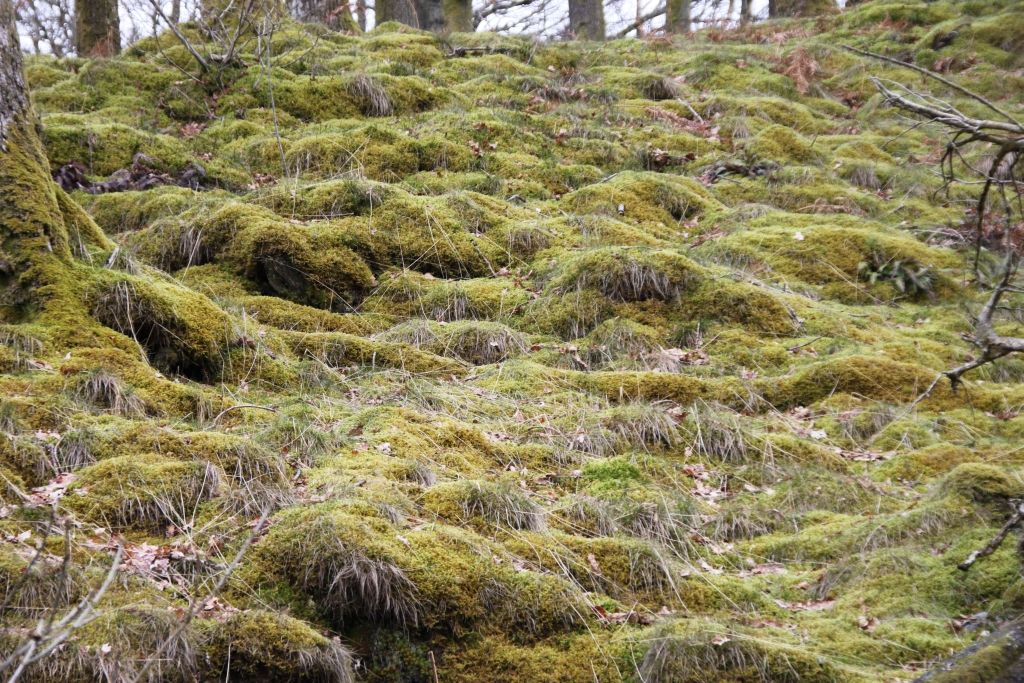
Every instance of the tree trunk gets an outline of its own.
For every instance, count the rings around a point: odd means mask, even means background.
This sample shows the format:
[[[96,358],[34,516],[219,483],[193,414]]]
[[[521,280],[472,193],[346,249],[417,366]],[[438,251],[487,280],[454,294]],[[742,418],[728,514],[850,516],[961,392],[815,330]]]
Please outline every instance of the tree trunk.
[[[181,0],[173,0],[169,17],[171,24],[176,25],[180,23],[181,9]]]
[[[415,3],[419,20],[418,28],[436,33],[443,32],[445,28],[444,5],[444,0],[416,0]]]
[[[446,30],[450,32],[474,32],[474,26],[472,0],[443,0],[443,11]]]
[[[109,57],[117,54],[120,50],[120,33],[117,0],[75,0],[75,43],[77,52],[80,57]]]
[[[366,31],[367,27],[367,5],[366,0],[356,0],[356,19],[358,27],[362,31]]]
[[[751,0],[741,0],[740,7],[740,16],[739,21],[741,26],[747,26],[752,20],[752,4]]]
[[[569,28],[575,37],[586,40],[603,40],[605,36],[605,23],[602,0],[569,0]]]
[[[30,103],[23,74],[21,49],[16,27],[13,0],[0,0],[0,322],[18,322],[36,312],[39,300],[54,282],[67,274],[60,262],[68,263],[73,259],[63,212],[73,210],[74,204],[52,181],[47,160],[37,132],[38,122]],[[80,243],[106,241],[88,217],[81,220],[90,223],[80,235]],[[84,212],[77,208],[75,227]]]
[[[352,30],[354,24],[349,7],[348,0],[289,0],[288,7],[292,17],[299,21],[324,24],[336,30]]]
[[[691,0],[667,0],[666,11],[666,29],[669,33],[680,34],[689,33],[691,25]]]
[[[376,11],[376,24],[380,24],[389,21],[395,21],[410,26],[420,28],[420,13],[415,0],[377,0],[375,5]]]
[[[837,11],[837,6],[835,0],[769,0],[769,18],[794,17],[812,17],[831,13]]]
[[[387,21],[395,21],[412,27],[437,33],[450,32],[468,32],[474,30],[471,0],[376,0],[377,24]]]

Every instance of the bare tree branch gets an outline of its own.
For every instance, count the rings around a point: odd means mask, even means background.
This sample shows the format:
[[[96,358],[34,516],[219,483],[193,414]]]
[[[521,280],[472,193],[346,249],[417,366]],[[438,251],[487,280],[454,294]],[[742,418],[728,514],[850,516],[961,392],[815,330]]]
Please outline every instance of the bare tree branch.
[[[637,30],[650,21],[666,13],[666,5],[660,4],[654,9],[647,13],[637,17],[635,21],[626,26],[615,34],[614,38],[624,38],[630,33]]]
[[[979,550],[971,552],[969,556],[957,566],[959,570],[966,571],[978,560],[989,555],[996,551],[1012,529],[1020,525],[1024,518],[1024,503],[1018,503],[1015,507],[1014,511],[1004,524],[1000,530],[989,542],[986,546]]]
[[[1024,127],[1018,120],[998,107],[986,98],[928,69],[906,62],[869,51],[845,45],[843,48],[854,53],[910,69],[938,81],[964,95],[976,100],[1008,120],[1019,130]]]

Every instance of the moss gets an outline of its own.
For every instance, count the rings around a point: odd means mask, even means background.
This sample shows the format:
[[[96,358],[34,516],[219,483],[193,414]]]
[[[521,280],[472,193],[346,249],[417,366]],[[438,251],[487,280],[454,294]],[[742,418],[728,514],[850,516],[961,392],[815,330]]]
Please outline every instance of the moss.
[[[982,503],[1003,501],[1020,495],[1024,485],[1011,479],[1005,472],[994,466],[981,463],[965,463],[955,467],[942,481],[942,493],[956,495]]]
[[[214,667],[249,680],[277,680],[286,681],[331,680],[345,683],[355,680],[352,670],[352,656],[338,640],[327,638],[302,621],[287,616],[260,610],[237,612],[216,628],[215,635],[207,649],[207,655]]]
[[[113,528],[136,528],[160,530],[169,525],[180,525],[187,522],[196,505],[217,494],[223,475],[211,466],[200,462],[184,462],[150,454],[144,455],[113,457],[82,469],[70,487],[67,505],[78,514],[95,523]]]
[[[916,365],[862,356],[850,356],[843,358],[824,361],[808,367],[790,376],[761,382],[767,399],[777,406],[809,405],[826,396],[838,392],[850,393],[879,400],[894,401],[911,400],[930,385],[935,373]]]
[[[143,229],[156,220],[181,214],[193,205],[197,199],[196,193],[189,189],[172,186],[166,186],[147,191],[102,194],[95,197],[86,205],[91,216],[106,233],[111,235],[123,232]]]
[[[480,537],[448,527],[438,527],[429,531],[409,530],[399,533],[385,521],[347,515],[340,510],[322,507],[283,513],[258,549],[257,563],[290,547],[287,560],[277,556],[268,566],[276,576],[293,577],[294,584],[307,591],[338,625],[358,618],[373,623],[393,623],[459,630],[474,622],[514,623],[525,633],[542,633],[577,622],[563,585],[546,577],[518,574],[493,560],[493,549]]]
[[[330,367],[365,366],[372,368],[397,368],[413,373],[438,372],[450,375],[462,373],[463,367],[460,363],[421,351],[412,346],[384,341],[373,341],[354,335],[337,332],[302,333],[298,332],[282,332],[283,337],[297,356],[304,357],[309,356]]]
[[[537,530],[544,527],[544,517],[538,505],[511,486],[478,481],[460,481],[435,485],[424,494],[423,503],[428,511],[446,520],[467,523],[479,519],[488,524],[522,530]]]
[[[796,329],[795,315],[779,297],[759,288],[747,284],[708,279],[691,294],[682,299],[681,308],[690,319],[703,320],[719,320],[738,323],[755,333],[782,335],[792,334]]]
[[[374,276],[364,261],[347,245],[345,236],[322,226],[299,226],[276,216],[267,210],[235,203],[226,203],[211,215],[193,215],[190,220],[173,220],[159,222],[148,230],[131,236],[131,241],[139,245],[141,254],[146,260],[167,270],[205,264],[216,257],[265,292],[300,303],[347,310],[375,283]]]
[[[666,301],[677,299],[702,277],[702,269],[686,257],[672,251],[645,251],[610,248],[583,252],[560,265],[549,286],[557,292],[592,288],[611,299],[622,302],[642,301],[652,299]]]
[[[181,141],[169,136],[148,133],[122,124],[96,124],[88,126],[51,124],[44,127],[44,141],[49,159],[54,166],[75,162],[83,163],[90,173],[104,177],[131,165],[136,154],[144,154],[150,164],[161,170],[177,172],[185,168],[191,159]]]
[[[430,89],[421,78],[410,76],[401,76],[356,74],[352,76],[285,76],[275,81],[273,94],[276,105],[289,114],[306,121],[320,121],[350,118],[363,114],[369,116],[387,116],[412,113],[429,109],[443,98],[443,91]],[[265,87],[253,85],[253,95],[269,107],[270,91]]]
[[[406,343],[433,353],[457,358],[476,365],[484,365],[503,361],[509,358],[526,352],[526,341],[523,335],[499,323],[466,321],[432,325],[423,321],[413,321],[399,325],[379,335],[382,340]]]
[[[173,34],[146,39],[112,60],[32,58],[29,76],[55,161],[78,159],[100,176],[143,152],[168,173],[199,161],[212,192],[169,187],[99,196],[16,190],[46,179],[49,168],[27,128],[15,130],[1,159],[0,252],[0,457],[3,476],[24,491],[68,471],[64,510],[87,528],[112,526],[132,543],[200,548],[230,556],[248,534],[246,520],[273,509],[272,523],[247,552],[215,609],[205,610],[178,636],[157,678],[348,681],[355,659],[365,680],[878,680],[903,677],[976,637],[948,626],[965,614],[1012,620],[1020,603],[1020,561],[1010,542],[963,573],[955,566],[995,535],[1020,487],[1019,363],[1008,360],[972,375],[955,395],[945,383],[907,410],[939,370],[964,362],[965,310],[978,307],[985,294],[965,285],[955,232],[976,189],[965,183],[945,189],[932,171],[935,131],[910,130],[881,102],[867,76],[905,80],[895,66],[871,70],[833,45],[850,44],[946,71],[1010,110],[1016,105],[1019,9],[1008,0],[900,4],[877,0],[828,16],[654,40],[580,45],[483,34],[434,35],[387,23],[365,36],[282,22],[270,38],[276,68],[262,69],[254,40],[239,41],[238,63],[207,89],[181,76],[196,66]],[[96,620],[31,679],[87,680],[133,669],[176,624],[181,601],[135,573],[109,590]],[[69,601],[45,564],[32,573],[33,590],[10,598],[12,628],[30,627],[38,606]],[[76,546],[71,585],[78,597],[102,578],[110,553],[89,544]],[[5,486],[0,526],[8,539],[46,519]],[[935,286],[911,298],[887,263],[927,269]],[[722,161],[778,162],[755,177],[712,177]],[[810,91],[797,91],[796,46],[818,61]],[[0,557],[0,584],[23,571],[24,557]],[[220,51],[193,23],[180,27],[199,50]],[[959,28],[952,45],[933,49],[933,39]]]
[[[639,666],[640,673],[645,680],[656,681],[686,680],[703,681],[720,680],[724,675],[739,680],[808,681],[826,682],[844,680],[840,670],[794,642],[779,637],[778,632],[772,633],[776,638],[756,637],[719,624],[705,622],[691,625],[664,627],[647,636],[645,653]]]
[[[154,279],[130,277],[118,280],[101,291],[94,299],[92,310],[96,319],[105,325],[133,339],[151,363],[165,372],[181,374],[192,377],[208,377],[216,374],[221,367],[224,352],[234,341],[234,333],[227,315],[205,297],[175,284]]]
[[[620,215],[629,222],[643,223],[652,222],[675,226],[692,219],[706,216],[721,207],[699,183],[690,179],[650,173],[625,172],[618,174],[607,182],[589,185],[564,197],[562,201],[576,213],[615,216]]]
[[[246,296],[236,300],[239,307],[260,323],[283,329],[304,332],[342,332],[347,334],[366,335],[381,331],[387,325],[387,319],[383,317],[376,319],[366,315],[341,314],[295,303],[272,296]]]
[[[457,649],[450,649],[441,660],[438,673],[445,679],[460,683],[483,680],[528,680],[540,683],[581,683],[585,681],[613,679],[619,675],[616,665],[619,654],[617,647],[609,647],[604,634],[598,632],[590,635],[556,639],[527,646],[494,637],[475,638]],[[580,666],[580,662],[587,662],[587,666]]]
[[[311,175],[315,177],[328,177],[349,169],[373,180],[394,182],[418,171],[420,162],[415,147],[411,141],[386,133],[376,127],[346,135],[333,134],[307,137],[295,141],[289,146],[286,162],[291,173]]]

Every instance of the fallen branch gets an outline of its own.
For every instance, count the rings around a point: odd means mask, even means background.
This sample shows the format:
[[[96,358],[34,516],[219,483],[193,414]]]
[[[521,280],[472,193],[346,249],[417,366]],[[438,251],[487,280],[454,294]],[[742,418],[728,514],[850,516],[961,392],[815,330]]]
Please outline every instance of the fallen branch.
[[[958,565],[958,569],[966,571],[979,559],[989,556],[997,550],[1005,539],[1011,530],[1020,525],[1024,518],[1024,501],[1016,505],[1013,513],[1004,524],[1000,530],[989,542],[984,548],[973,552],[962,562]]]
[[[842,48],[851,52],[910,69],[942,83],[968,97],[974,99],[1005,118],[1019,129],[1024,128],[1024,126],[1011,115],[999,108],[986,98],[950,80],[931,70],[906,62],[869,51],[845,45]]]

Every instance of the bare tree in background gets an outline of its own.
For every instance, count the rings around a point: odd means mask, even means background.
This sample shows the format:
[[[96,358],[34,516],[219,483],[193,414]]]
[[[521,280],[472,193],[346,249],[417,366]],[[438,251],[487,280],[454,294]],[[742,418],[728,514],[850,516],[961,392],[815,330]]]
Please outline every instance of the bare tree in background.
[[[473,12],[472,0],[378,0],[375,4],[376,22],[395,21],[417,28],[438,33],[474,31],[478,21]],[[534,1],[520,2],[515,6],[522,6]],[[547,0],[536,0],[541,3]]]
[[[666,30],[671,33],[689,33],[691,26],[691,0],[667,0]]]
[[[120,52],[121,39],[118,6],[117,0],[75,0],[75,44],[77,55],[84,57],[110,57]]]
[[[603,40],[606,36],[604,9],[601,0],[568,0],[569,18],[569,31],[574,37],[585,40]]]
[[[288,8],[291,16],[299,21],[314,23],[321,23],[335,29],[341,30],[350,29],[354,24],[350,9],[348,0],[288,0]]]
[[[768,5],[769,18],[804,17],[812,17],[836,11],[838,7],[835,0],[769,0]]]
[[[63,57],[74,50],[73,16],[72,0],[23,0],[17,5],[18,21],[23,28],[23,34],[28,37],[36,54],[50,53],[59,58]]]

